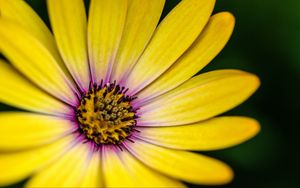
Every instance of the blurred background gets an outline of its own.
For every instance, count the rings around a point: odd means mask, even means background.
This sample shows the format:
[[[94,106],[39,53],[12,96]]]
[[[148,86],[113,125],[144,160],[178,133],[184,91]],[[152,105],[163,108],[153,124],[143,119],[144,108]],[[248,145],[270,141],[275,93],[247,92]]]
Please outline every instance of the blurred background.
[[[281,188],[300,187],[299,177],[300,161],[300,135],[300,61],[300,0],[218,0],[216,4],[215,12],[226,11],[232,12],[236,18],[236,26],[233,35],[231,39],[223,51],[203,70],[199,73],[216,69],[229,68],[234,68],[243,70],[257,74],[261,80],[261,88],[248,101],[226,114],[231,115],[243,115],[250,116],[257,119],[261,124],[261,132],[254,139],[235,147],[229,149],[211,152],[205,152],[205,154],[215,157],[224,161],[229,164],[235,170],[235,179],[230,184],[219,187],[233,188],[237,187],[250,188],[258,188],[262,187]],[[45,4],[45,0],[26,0],[38,13],[44,20],[49,25]],[[163,16],[167,14],[180,0],[167,0]],[[23,183],[20,183],[9,187],[21,187]],[[1,110],[7,110],[9,107],[1,105]],[[204,186],[188,185],[194,188]]]

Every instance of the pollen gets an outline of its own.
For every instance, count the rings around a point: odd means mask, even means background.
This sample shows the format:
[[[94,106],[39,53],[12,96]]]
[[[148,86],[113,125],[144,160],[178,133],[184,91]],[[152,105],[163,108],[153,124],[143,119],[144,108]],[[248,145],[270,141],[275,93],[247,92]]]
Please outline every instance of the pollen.
[[[92,141],[98,145],[103,144],[119,144],[130,136],[136,124],[136,118],[135,111],[130,102],[135,98],[125,95],[127,90],[123,86],[122,88],[114,83],[109,83],[102,86],[102,84],[98,85],[94,84],[89,90],[86,94],[84,94],[79,105],[76,110],[76,118],[78,122],[80,131],[85,135],[87,139]]]

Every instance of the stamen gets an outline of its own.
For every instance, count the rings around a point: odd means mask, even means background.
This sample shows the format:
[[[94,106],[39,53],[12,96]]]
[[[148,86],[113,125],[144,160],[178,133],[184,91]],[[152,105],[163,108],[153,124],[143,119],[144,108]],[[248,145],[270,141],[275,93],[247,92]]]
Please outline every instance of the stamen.
[[[121,145],[119,144],[115,145],[121,150],[119,151],[123,151],[123,149]]]
[[[126,139],[132,142],[132,140],[128,138],[134,130],[136,123],[136,118],[135,111],[132,107],[130,102],[135,99],[129,96],[125,96],[125,92],[129,89],[123,90],[126,88],[116,85],[116,81],[112,82],[114,83],[102,84],[98,85],[90,83],[90,88],[88,92],[84,95],[82,97],[80,105],[76,108],[76,116],[79,126],[80,130],[85,136],[88,140],[92,141],[98,145],[103,144],[114,144],[118,146]]]

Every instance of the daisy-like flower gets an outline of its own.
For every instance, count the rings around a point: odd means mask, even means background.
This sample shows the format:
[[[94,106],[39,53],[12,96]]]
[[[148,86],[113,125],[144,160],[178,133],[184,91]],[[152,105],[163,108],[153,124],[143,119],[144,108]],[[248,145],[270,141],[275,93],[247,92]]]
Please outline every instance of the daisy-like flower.
[[[259,131],[259,125],[255,120],[245,117],[216,116],[236,106],[248,98],[258,88],[259,80],[255,75],[237,70],[219,70],[193,76],[216,56],[228,40],[234,27],[234,18],[229,12],[222,12],[211,16],[215,0],[183,0],[158,24],[164,5],[164,0],[91,0],[87,16],[83,0],[48,0],[47,4],[53,35],[33,10],[23,0],[0,0],[0,51],[10,62],[0,61],[0,101],[24,111],[0,112],[0,185],[7,185],[30,177],[26,183],[27,187],[57,187],[61,186],[74,187],[184,187],[183,181],[194,184],[223,184],[229,182],[233,176],[231,168],[222,162],[191,151],[205,151],[226,148],[240,143],[254,136]]]

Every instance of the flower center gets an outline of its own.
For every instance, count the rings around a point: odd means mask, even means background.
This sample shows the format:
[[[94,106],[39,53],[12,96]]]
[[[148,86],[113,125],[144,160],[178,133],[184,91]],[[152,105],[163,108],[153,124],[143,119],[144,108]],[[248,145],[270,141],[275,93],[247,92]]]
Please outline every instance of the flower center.
[[[134,98],[130,97],[125,94],[127,90],[123,86],[122,88],[114,83],[109,83],[102,86],[102,84],[98,85],[94,85],[87,93],[83,95],[80,104],[77,108],[76,113],[76,117],[79,124],[80,130],[86,137],[87,139],[91,140],[97,144],[115,144],[117,145],[127,138],[131,133],[133,129],[136,124],[135,115],[135,111],[132,107],[130,103]]]

